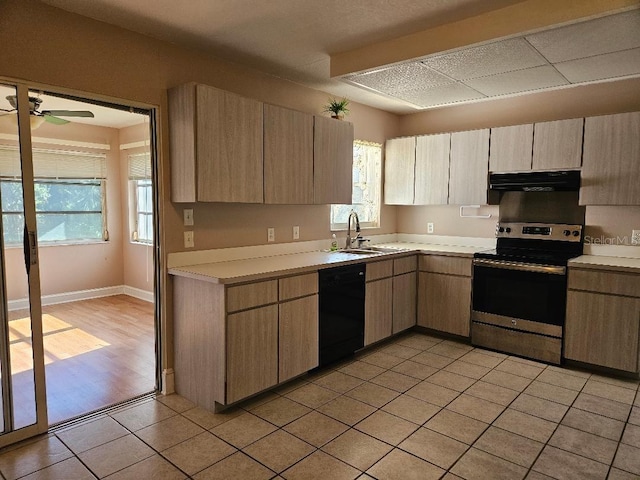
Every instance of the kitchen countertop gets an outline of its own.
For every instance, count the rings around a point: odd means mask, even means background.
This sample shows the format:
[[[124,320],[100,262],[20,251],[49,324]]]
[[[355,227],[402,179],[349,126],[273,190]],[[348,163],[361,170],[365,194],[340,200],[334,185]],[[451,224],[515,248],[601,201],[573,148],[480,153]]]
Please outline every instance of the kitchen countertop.
[[[640,274],[640,258],[635,258],[587,255],[583,255],[569,261],[569,267],[576,267],[588,269],[630,272]]]
[[[413,253],[436,254],[454,256],[472,257],[475,252],[487,250],[487,246],[479,247],[409,243],[384,243],[376,246],[398,249],[398,252],[387,252],[363,255],[343,252],[315,251],[234,260],[170,268],[169,274],[196,279],[213,283],[228,284],[259,280],[292,274],[299,274],[316,271],[320,269],[332,267],[386,259],[391,259]]]

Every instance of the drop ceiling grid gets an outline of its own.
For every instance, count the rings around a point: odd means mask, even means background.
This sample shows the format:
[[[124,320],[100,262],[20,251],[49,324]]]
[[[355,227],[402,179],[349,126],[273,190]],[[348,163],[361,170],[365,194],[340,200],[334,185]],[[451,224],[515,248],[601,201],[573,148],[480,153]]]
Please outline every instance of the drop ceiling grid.
[[[546,31],[498,41],[451,52],[348,77],[349,82],[385,95],[401,99],[420,108],[426,108],[548,89],[561,88],[574,84],[640,75],[640,10],[634,10]]]

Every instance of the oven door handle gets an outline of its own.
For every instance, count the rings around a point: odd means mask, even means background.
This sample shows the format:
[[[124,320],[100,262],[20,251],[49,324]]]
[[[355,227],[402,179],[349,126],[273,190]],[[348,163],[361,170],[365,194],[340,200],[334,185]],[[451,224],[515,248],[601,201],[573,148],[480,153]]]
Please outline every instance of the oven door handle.
[[[558,266],[538,264],[533,264],[517,262],[513,262],[500,260],[493,260],[477,258],[473,260],[473,265],[495,268],[530,272],[547,274],[566,275],[566,267],[562,266]]]

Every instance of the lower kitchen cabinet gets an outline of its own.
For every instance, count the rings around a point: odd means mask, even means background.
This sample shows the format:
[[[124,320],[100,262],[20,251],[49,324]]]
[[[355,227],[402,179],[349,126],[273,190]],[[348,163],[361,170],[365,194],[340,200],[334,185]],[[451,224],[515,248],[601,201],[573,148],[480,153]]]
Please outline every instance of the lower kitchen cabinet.
[[[318,311],[318,294],[279,304],[279,365],[278,382],[283,382],[314,368],[319,365],[319,334]]]
[[[227,321],[227,403],[232,403],[272,386],[278,384],[278,306],[271,305],[229,315]]]
[[[392,335],[392,319],[393,311],[392,307],[393,295],[393,278],[389,277],[381,280],[371,281],[366,284],[365,299],[365,325],[364,346],[369,345],[388,337]]]
[[[229,405],[290,379],[318,366],[319,361],[318,346],[318,274],[314,272],[309,274],[290,276],[235,285],[227,285],[173,275],[174,307],[174,363],[176,392],[203,408],[214,410],[220,405]]]
[[[564,339],[564,356],[568,359],[628,372],[638,373],[640,369],[639,335],[640,331],[640,275],[625,273],[582,270],[570,268],[568,281],[567,310]]]
[[[466,337],[470,336],[471,290],[471,259],[462,257],[451,257],[436,255],[425,255],[420,258],[420,270],[418,280],[418,314],[417,325],[439,331]]]
[[[395,334],[412,327],[416,325],[417,279],[416,271],[400,275],[393,276],[393,314],[392,333]]]

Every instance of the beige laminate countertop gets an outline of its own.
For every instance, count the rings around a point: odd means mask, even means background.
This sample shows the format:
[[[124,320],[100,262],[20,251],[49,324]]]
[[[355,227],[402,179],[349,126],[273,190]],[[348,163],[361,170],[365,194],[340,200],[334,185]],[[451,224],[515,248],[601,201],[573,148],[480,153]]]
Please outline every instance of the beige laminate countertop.
[[[410,243],[389,243],[375,246],[381,246],[398,249],[398,252],[380,253],[365,255],[339,252],[318,251],[288,254],[211,263],[171,268],[168,272],[172,275],[192,278],[213,283],[228,284],[260,280],[285,275],[306,273],[325,268],[388,259],[414,253],[437,254],[443,255],[471,257],[475,252],[488,249],[488,247],[476,247],[437,245]]]
[[[584,255],[569,261],[569,267],[577,267],[586,269],[603,270],[623,271],[640,274],[640,258],[615,257],[595,255]]]

